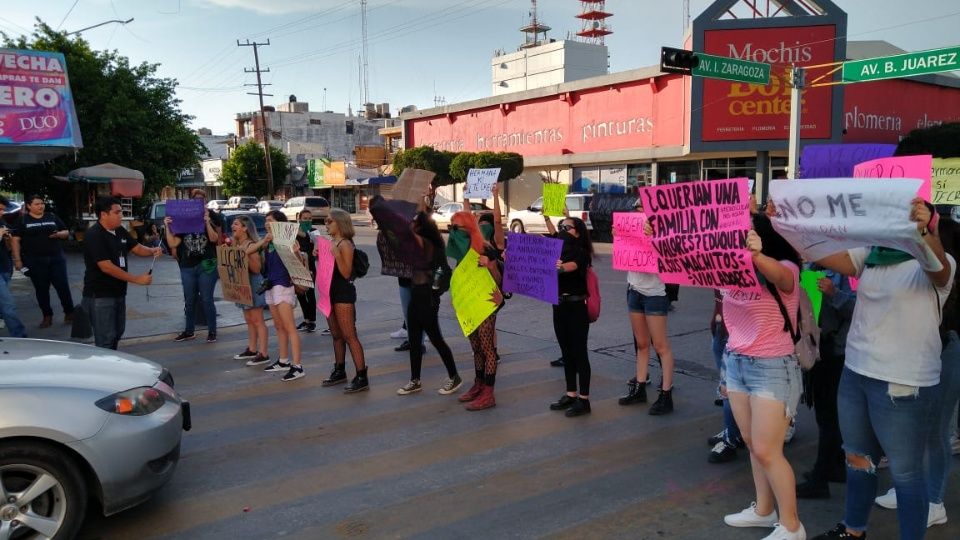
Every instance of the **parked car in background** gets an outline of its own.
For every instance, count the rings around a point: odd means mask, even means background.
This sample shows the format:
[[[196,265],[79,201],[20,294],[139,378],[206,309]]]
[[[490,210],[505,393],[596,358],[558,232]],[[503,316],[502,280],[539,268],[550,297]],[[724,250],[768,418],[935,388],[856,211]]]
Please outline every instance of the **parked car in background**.
[[[228,243],[232,240],[232,222],[239,216],[247,216],[253,221],[258,235],[262,238],[267,232],[266,228],[265,215],[254,211],[224,211],[220,213],[223,223],[223,230],[224,236]]]
[[[281,210],[287,217],[290,221],[296,221],[299,214],[304,210],[308,210],[312,213],[313,223],[322,223],[329,214],[330,208],[330,204],[324,197],[316,196],[297,196],[289,199],[285,202]]]
[[[258,201],[256,197],[248,196],[231,196],[223,209],[228,210],[251,210],[255,208]]]
[[[285,202],[281,201],[272,200],[270,201],[259,201],[254,209],[259,213],[266,214],[273,210],[281,210]]]
[[[543,200],[540,196],[526,209],[509,212],[507,221],[510,231],[517,233],[537,233],[542,234],[548,232],[542,213]],[[566,204],[570,217],[577,217],[584,221],[588,230],[592,230],[592,225],[589,214],[590,206],[593,194],[568,194],[566,198]],[[556,216],[550,218],[555,226],[561,221],[562,217]]]
[[[214,211],[218,211],[223,210],[228,202],[227,200],[210,200],[207,204],[207,208]]]
[[[190,406],[175,390],[172,375],[161,366],[137,356],[76,343],[31,339],[4,338],[0,358],[0,477],[0,534],[4,538],[73,538],[81,528],[89,501],[99,505],[103,515],[110,515],[142,503],[171,479],[180,457],[182,432],[190,429]]]
[[[440,231],[449,231],[450,220],[455,213],[464,210],[463,203],[457,202],[451,202],[441,205],[435,210],[432,216]],[[470,202],[470,211],[478,216],[483,213],[491,213],[492,209],[478,202]]]
[[[2,225],[10,228],[14,227],[21,218],[23,205],[21,202],[14,201],[10,201],[3,214],[2,218],[3,222]]]

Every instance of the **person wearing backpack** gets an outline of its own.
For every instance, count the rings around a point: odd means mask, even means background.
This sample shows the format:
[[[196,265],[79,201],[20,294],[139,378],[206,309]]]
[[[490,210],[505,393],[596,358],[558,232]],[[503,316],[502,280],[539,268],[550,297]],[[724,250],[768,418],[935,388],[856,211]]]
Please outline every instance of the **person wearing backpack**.
[[[550,233],[563,241],[561,256],[556,265],[558,276],[559,304],[552,306],[555,335],[561,350],[567,392],[557,401],[550,404],[550,410],[563,411],[568,418],[589,414],[591,410],[589,398],[591,374],[587,343],[590,323],[587,306],[587,273],[593,258],[593,248],[586,225],[581,219],[568,217],[565,207],[565,216],[556,229],[549,218],[545,216],[545,223]]]
[[[345,363],[346,349],[349,347],[356,371],[356,375],[344,389],[344,393],[355,393],[370,389],[363,347],[359,340],[356,328],[356,304],[357,296],[354,282],[357,250],[353,241],[355,233],[350,214],[340,208],[333,208],[325,220],[326,230],[331,239],[331,251],[334,255],[335,263],[329,290],[331,313],[327,320],[333,342],[335,365],[333,373],[324,381],[328,386],[346,380]]]

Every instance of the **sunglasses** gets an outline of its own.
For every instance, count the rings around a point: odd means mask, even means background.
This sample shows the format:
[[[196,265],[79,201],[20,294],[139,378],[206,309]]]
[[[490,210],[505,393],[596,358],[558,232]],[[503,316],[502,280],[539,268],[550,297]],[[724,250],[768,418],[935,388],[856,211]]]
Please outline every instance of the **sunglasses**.
[[[575,227],[571,225],[565,224],[561,224],[558,226],[558,230],[564,232],[575,229]]]

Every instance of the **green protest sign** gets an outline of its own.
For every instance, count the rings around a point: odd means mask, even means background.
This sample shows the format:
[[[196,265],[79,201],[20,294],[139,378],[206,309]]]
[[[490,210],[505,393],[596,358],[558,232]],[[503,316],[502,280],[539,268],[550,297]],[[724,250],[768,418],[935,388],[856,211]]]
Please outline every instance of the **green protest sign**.
[[[825,272],[819,271],[803,270],[800,275],[800,282],[801,286],[806,292],[811,302],[815,319],[819,324],[819,319],[823,298],[823,293],[819,290],[817,282],[822,278],[826,277]]]
[[[543,186],[543,215],[548,216],[564,216],[565,199],[567,194],[568,186],[564,184],[545,183]]]

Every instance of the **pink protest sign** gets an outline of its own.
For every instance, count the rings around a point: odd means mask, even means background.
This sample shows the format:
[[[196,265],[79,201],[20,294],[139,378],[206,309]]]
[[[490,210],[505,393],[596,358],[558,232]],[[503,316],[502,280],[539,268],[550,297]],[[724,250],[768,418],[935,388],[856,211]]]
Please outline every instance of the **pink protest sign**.
[[[613,246],[613,266],[614,270],[645,272],[658,273],[657,256],[648,237],[643,233],[643,226],[647,219],[644,213],[616,212],[613,216],[614,239]]]
[[[746,246],[747,235],[751,227],[747,178],[695,182],[642,188],[640,194],[644,209],[650,215],[653,232],[651,244],[659,257],[657,264],[662,281],[695,286],[726,289],[757,289],[759,285],[749,251]]]
[[[331,250],[332,245],[329,239],[318,236],[316,238],[317,259],[316,266],[316,286],[315,290],[318,309],[327,317],[329,317],[332,309],[329,292],[333,274],[335,267],[335,259]]]
[[[11,144],[47,146],[62,146],[79,148],[83,146],[73,99],[68,79],[65,58],[63,53],[27,50],[0,49],[0,80],[4,81],[0,91],[0,146]]]
[[[925,200],[929,202],[932,196],[932,172],[933,164],[931,155],[914,155],[883,158],[863,162],[855,166],[853,177],[858,178],[908,178],[919,179],[923,181],[917,194]]]

